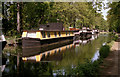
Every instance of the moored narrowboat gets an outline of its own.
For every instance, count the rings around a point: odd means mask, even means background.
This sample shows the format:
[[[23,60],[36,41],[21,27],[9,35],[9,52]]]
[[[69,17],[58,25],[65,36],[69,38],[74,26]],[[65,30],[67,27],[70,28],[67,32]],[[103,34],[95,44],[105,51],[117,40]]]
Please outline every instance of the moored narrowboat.
[[[93,29],[92,32],[92,34],[98,34],[99,32],[99,30],[95,29]]]
[[[23,31],[22,36],[22,43],[23,47],[39,46],[41,45],[54,43],[60,41],[73,39],[74,33],[73,35],[73,31],[47,31],[39,30],[31,31],[25,30],[27,31]]]
[[[88,34],[92,34],[92,30],[88,28],[84,27],[83,26],[82,30],[78,31],[80,32],[80,36],[85,36],[85,38]]]

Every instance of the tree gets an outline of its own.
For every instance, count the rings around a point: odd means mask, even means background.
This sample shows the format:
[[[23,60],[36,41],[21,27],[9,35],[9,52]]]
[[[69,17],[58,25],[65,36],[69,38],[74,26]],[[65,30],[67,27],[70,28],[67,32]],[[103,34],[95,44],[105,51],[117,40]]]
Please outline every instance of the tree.
[[[75,26],[79,28],[80,28],[84,27],[82,26],[89,27],[92,29],[97,27],[95,26],[99,26],[99,28],[102,28],[103,24],[104,26],[105,24],[101,22],[105,22],[101,14],[102,13],[95,12],[97,11],[95,7],[94,9],[93,2],[25,2],[15,3],[7,2],[5,5],[6,9],[5,11],[7,14],[7,16],[4,15],[4,16],[6,20],[3,25],[5,29],[4,32],[8,35],[14,35],[18,34],[18,31],[23,30],[37,29],[39,25],[40,24],[44,24],[54,22],[62,22],[64,25],[65,29],[67,29],[71,26],[73,27]],[[17,5],[20,5],[19,9],[16,8],[18,8]],[[18,23],[17,19],[17,17],[20,21]]]
[[[109,30],[112,31],[114,30],[115,31],[119,33],[120,33],[120,7],[119,9],[120,5],[120,2],[113,2],[109,4],[109,8],[111,8],[108,12],[108,17],[107,15],[108,20],[107,21],[109,25]]]

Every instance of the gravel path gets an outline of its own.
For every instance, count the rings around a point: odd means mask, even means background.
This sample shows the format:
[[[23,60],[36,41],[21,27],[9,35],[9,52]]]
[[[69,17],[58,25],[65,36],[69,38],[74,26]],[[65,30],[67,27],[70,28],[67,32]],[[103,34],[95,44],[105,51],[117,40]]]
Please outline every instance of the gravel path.
[[[99,67],[101,67],[100,74],[102,77],[107,76],[105,75],[114,76],[118,76],[119,75],[120,77],[120,36],[119,39],[115,42],[114,43],[111,49],[111,52],[110,52],[108,57],[104,59],[103,64]]]

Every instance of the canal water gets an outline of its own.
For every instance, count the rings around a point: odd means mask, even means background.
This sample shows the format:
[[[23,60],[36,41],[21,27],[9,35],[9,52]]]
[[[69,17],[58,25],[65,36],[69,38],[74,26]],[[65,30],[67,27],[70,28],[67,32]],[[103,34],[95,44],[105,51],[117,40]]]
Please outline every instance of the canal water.
[[[99,49],[100,47],[108,42],[110,42],[111,38],[111,36],[107,34],[101,34],[97,35],[93,35],[89,38],[79,39],[72,42],[67,43],[69,44],[64,44],[56,48],[53,47],[55,46],[49,47],[54,49],[49,49],[51,50],[58,51],[51,55],[50,54],[47,56],[43,56],[40,61],[37,61],[36,58],[37,55],[40,55],[39,50],[40,49],[34,48],[33,49],[33,50],[29,52],[29,49],[32,50],[29,48],[26,50],[23,50],[22,46],[6,46],[2,54],[3,59],[2,60],[2,64],[6,66],[3,67],[5,67],[2,73],[2,76],[5,77],[11,76],[12,77],[22,77],[26,76],[31,77],[37,77],[43,75],[51,75],[55,76],[60,75],[66,75],[68,74],[70,69],[75,67],[79,63],[83,63],[87,61],[85,60],[89,60],[94,61],[98,59],[99,57]],[[45,51],[43,50],[48,48],[46,48],[46,47],[44,48],[42,48],[41,51]],[[49,50],[46,50],[45,52],[49,52]]]

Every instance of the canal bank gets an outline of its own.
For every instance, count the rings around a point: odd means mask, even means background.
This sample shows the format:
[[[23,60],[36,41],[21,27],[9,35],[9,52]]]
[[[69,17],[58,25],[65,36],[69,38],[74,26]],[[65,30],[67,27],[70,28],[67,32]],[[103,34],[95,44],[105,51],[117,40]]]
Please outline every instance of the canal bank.
[[[103,63],[100,67],[101,69],[99,73],[99,75],[104,76],[108,75],[111,76],[120,76],[120,64],[119,66],[120,62],[119,59],[120,61],[120,35],[119,33],[119,37],[117,41],[115,41],[111,48],[111,52],[110,52],[108,57],[104,59]]]

